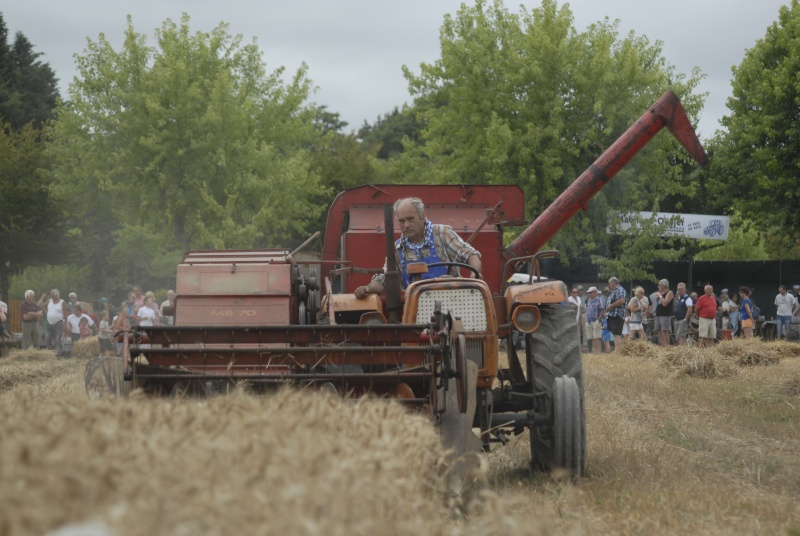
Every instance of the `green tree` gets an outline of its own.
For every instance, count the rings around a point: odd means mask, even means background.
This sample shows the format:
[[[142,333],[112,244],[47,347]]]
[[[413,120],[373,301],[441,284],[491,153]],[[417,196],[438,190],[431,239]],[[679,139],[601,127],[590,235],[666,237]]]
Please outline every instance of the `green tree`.
[[[103,229],[106,236],[116,232],[109,251],[118,267],[123,265],[130,236],[147,236],[147,244],[160,243],[162,254],[194,248],[246,248],[296,244],[323,209],[311,201],[311,194],[325,190],[314,170],[309,147],[313,144],[315,110],[304,104],[311,88],[303,66],[287,83],[282,82],[283,68],[268,74],[256,43],[243,44],[241,36],[231,36],[223,23],[208,33],[191,33],[188,14],[183,16],[179,24],[167,19],[156,33],[156,46],[148,46],[144,36],[135,32],[130,16],[122,48],[115,51],[104,34],[89,42],[86,50],[77,57],[78,76],[69,89],[70,104],[59,107],[49,152],[58,164],[55,170],[59,195],[87,211],[91,205],[99,208],[109,220]]]
[[[16,131],[32,121],[38,129],[50,118],[59,96],[57,88],[57,80],[49,64],[41,62],[38,58],[43,54],[34,51],[34,47],[20,31],[16,34],[13,44],[9,46],[7,28],[2,13],[0,13],[0,119],[9,122]]]
[[[407,108],[401,112],[396,106],[392,111],[377,119],[375,123],[371,125],[365,122],[359,131],[358,136],[364,145],[376,151],[376,157],[381,160],[386,160],[404,152],[404,140],[408,143],[419,141],[420,129],[413,108]]]
[[[800,85],[797,80],[800,69],[800,5],[797,0],[792,0],[791,5],[780,7],[778,18],[767,30],[765,36],[747,51],[741,63],[733,69],[732,94],[727,103],[730,113],[721,120],[727,130],[721,137],[717,161],[711,170],[721,192],[737,192],[732,198],[733,204],[745,218],[758,222],[764,227],[779,230],[768,243],[771,253],[783,256],[800,238],[800,187]]]
[[[554,0],[545,0],[531,12],[511,13],[498,1],[479,0],[446,18],[441,30],[441,57],[432,64],[422,64],[418,75],[405,68],[418,124],[423,125],[419,142],[408,140],[404,152],[390,162],[396,174],[411,181],[425,176],[432,182],[455,183],[514,183],[525,190],[527,209],[532,218],[539,214],[668,88],[678,93],[691,117],[701,109],[702,98],[691,94],[701,77],[696,71],[687,79],[662,58],[660,41],[653,44],[645,37],[632,34],[620,38],[617,22],[600,21],[581,33],[575,30],[569,5],[559,7]],[[567,257],[591,253],[609,254],[609,237],[606,232],[609,210],[654,210],[660,200],[678,191],[682,185],[675,179],[685,173],[682,164],[690,159],[669,135],[661,135],[590,202],[588,211],[577,216],[551,241]]]
[[[29,266],[58,259],[63,253],[62,245],[63,227],[60,219],[61,211],[49,193],[49,181],[47,173],[43,172],[44,163],[42,155],[44,147],[40,140],[41,134],[30,123],[17,132],[8,123],[0,126],[0,216],[0,290],[7,296],[10,276]]]

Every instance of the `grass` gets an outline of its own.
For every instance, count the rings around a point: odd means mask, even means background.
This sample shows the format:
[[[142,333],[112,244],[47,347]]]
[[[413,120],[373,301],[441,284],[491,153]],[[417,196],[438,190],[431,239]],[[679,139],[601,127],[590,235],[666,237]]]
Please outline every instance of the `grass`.
[[[567,485],[527,469],[530,452],[526,432],[483,457],[482,480],[456,505],[443,493],[443,454],[427,421],[392,404],[374,400],[345,401],[298,392],[258,399],[240,394],[203,401],[142,399],[87,401],[83,389],[83,360],[18,359],[0,361],[0,379],[15,370],[18,380],[0,391],[0,534],[41,534],[67,524],[100,520],[118,534],[222,534],[262,532],[300,534],[537,534],[706,535],[729,534],[800,535],[800,344],[733,341],[706,349],[666,349],[632,343],[615,354],[584,355],[587,442],[587,473],[578,485]]]

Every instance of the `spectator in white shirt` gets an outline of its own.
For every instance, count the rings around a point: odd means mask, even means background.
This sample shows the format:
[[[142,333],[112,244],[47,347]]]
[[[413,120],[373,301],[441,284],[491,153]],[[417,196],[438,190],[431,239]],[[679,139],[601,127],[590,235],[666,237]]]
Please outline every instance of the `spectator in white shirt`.
[[[73,308],[73,313],[67,318],[64,330],[66,335],[70,337],[73,343],[77,341],[81,338],[81,328],[80,324],[82,319],[86,319],[88,327],[91,328],[93,333],[96,333],[96,325],[92,319],[82,311],[82,307],[76,304]]]
[[[785,329],[788,330],[792,315],[793,312],[797,306],[796,298],[792,294],[788,293],[785,285],[779,285],[779,293],[776,297],[774,302],[777,308],[776,318],[777,322],[777,338],[780,339]]]

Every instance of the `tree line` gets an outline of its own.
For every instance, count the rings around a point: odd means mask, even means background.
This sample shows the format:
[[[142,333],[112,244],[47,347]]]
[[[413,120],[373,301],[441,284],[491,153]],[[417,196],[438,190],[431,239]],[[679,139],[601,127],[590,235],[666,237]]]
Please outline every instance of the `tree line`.
[[[221,24],[209,32],[192,31],[190,16],[165,21],[152,38],[137,32],[130,18],[119,50],[102,33],[76,56],[77,75],[65,96],[58,95],[55,74],[21,32],[11,41],[0,12],[0,189],[0,288],[7,293],[13,275],[39,279],[44,288],[68,277],[85,279],[71,283],[92,292],[126,289],[137,282],[156,289],[170,281],[186,249],[293,247],[324,226],[327,207],[337,192],[364,183],[415,183],[518,184],[525,190],[528,217],[532,220],[668,88],[678,93],[691,119],[699,116],[705,96],[697,91],[702,72],[679,73],[662,54],[662,43],[634,33],[620,35],[617,21],[602,20],[578,32],[569,5],[546,0],[532,10],[509,11],[500,0],[479,0],[444,18],[440,32],[441,54],[435,62],[403,70],[414,102],[350,131],[336,112],[310,102],[313,84],[304,65],[292,73],[268,69],[261,50]],[[704,141],[712,164],[699,170],[671,136],[658,136],[550,242],[565,258],[592,255],[606,270],[622,277],[648,277],[653,260],[695,259],[800,258],[798,202],[798,94],[793,81],[798,72],[800,7],[792,0],[734,70],[733,88],[722,130]],[[727,243],[661,237],[653,221],[626,233],[607,232],[619,211],[699,212],[731,215],[733,224]]]

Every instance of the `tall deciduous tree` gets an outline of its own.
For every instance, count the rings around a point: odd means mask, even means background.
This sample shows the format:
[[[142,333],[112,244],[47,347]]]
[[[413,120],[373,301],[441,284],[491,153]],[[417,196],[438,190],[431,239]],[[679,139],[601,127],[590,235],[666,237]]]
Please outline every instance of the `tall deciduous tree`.
[[[592,25],[583,33],[576,31],[568,5],[559,7],[554,0],[543,0],[540,7],[514,15],[498,1],[477,0],[472,6],[464,5],[453,17],[447,16],[441,30],[441,58],[431,64],[422,64],[418,74],[405,70],[422,134],[420,141],[407,143],[406,150],[391,162],[397,174],[411,178],[428,177],[432,182],[461,183],[515,183],[524,188],[529,215],[534,218],[551,202],[667,89],[677,91],[691,117],[698,112],[703,102],[691,93],[700,78],[696,72],[689,78],[674,71],[661,55],[661,44],[633,34],[620,38],[616,22],[603,21]],[[579,214],[553,239],[554,245],[568,255],[607,251],[608,210],[648,210],[681,186],[674,179],[683,173],[679,164],[688,158],[670,136],[659,136],[590,203],[588,213]]]
[[[5,296],[9,287],[9,277],[27,266],[57,259],[63,252],[61,245],[62,229],[60,217],[61,213],[49,193],[49,180],[47,174],[41,172],[44,165],[42,154],[44,146],[40,141],[41,132],[29,124],[18,131],[3,123],[0,127],[0,213],[0,289]],[[24,299],[21,295],[12,299]]]
[[[392,111],[377,119],[375,123],[371,125],[365,122],[357,134],[364,144],[377,150],[376,157],[381,160],[386,160],[401,153],[405,150],[403,145],[404,139],[415,142],[419,140],[420,125],[417,123],[416,116],[413,109],[405,109],[401,112],[396,106]]]
[[[59,108],[50,152],[59,164],[56,170],[60,194],[86,212],[93,206],[107,213],[106,237],[114,232],[114,262],[127,258],[126,244],[145,232],[168,249],[213,248],[246,248],[296,244],[323,209],[309,200],[311,194],[324,190],[314,170],[309,148],[316,132],[313,126],[314,110],[304,105],[311,87],[303,67],[286,83],[282,82],[283,69],[268,73],[256,43],[243,44],[241,36],[230,36],[224,23],[208,33],[190,31],[188,14],[178,24],[168,19],[156,33],[155,46],[149,46],[144,36],[135,32],[130,17],[121,50],[115,50],[104,35],[88,43],[87,49],[77,57],[78,76],[70,87],[70,103]]]
[[[782,258],[800,239],[800,162],[800,84],[797,77],[800,72],[800,2],[792,0],[791,5],[780,7],[778,18],[767,30],[765,36],[747,51],[741,64],[733,69],[732,95],[728,100],[730,115],[723,117],[722,123],[728,130],[721,135],[716,165],[712,169],[718,184],[717,191],[729,194],[736,192],[730,197],[744,217],[759,222],[763,227],[780,230],[768,241],[774,253],[780,253]],[[800,249],[794,253],[800,257]]]

